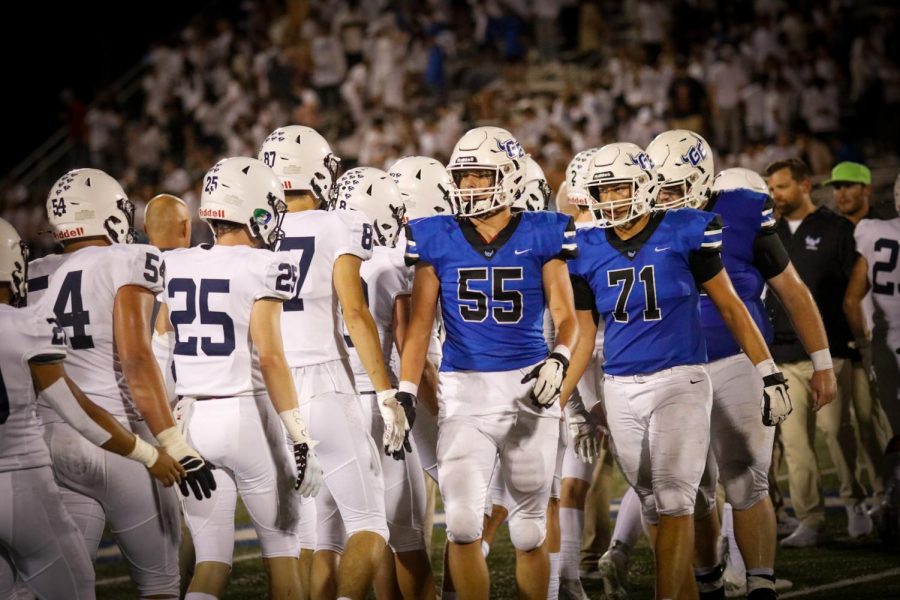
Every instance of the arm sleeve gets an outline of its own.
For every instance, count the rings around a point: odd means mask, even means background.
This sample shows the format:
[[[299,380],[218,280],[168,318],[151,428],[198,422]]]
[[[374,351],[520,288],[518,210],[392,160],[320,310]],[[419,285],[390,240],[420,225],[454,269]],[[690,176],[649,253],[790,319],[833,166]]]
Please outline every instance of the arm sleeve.
[[[774,228],[761,229],[754,242],[754,248],[753,265],[762,275],[764,279],[768,280],[782,273],[790,263],[790,258],[779,236]]]
[[[594,294],[590,287],[589,283],[585,279],[579,275],[570,275],[571,282],[574,296],[574,302],[576,310],[596,310],[595,298]]]
[[[291,299],[294,294],[298,279],[299,271],[300,253],[296,251],[281,251],[276,253],[265,250],[260,251],[266,253],[260,272],[264,274],[261,286],[254,295],[254,301],[266,298],[284,301]]]
[[[690,253],[689,262],[692,274],[698,285],[707,281],[719,273],[724,267],[721,256],[722,238],[722,224],[719,215],[714,215],[705,226],[699,245]]]

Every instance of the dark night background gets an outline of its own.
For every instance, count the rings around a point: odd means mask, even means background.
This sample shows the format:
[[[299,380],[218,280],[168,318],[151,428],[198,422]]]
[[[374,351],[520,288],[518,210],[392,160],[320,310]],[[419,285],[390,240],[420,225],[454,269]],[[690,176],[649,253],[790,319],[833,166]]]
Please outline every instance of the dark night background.
[[[0,54],[3,58],[3,142],[0,146],[0,178],[44,141],[62,125],[61,114],[63,107],[60,97],[62,90],[69,87],[87,104],[97,91],[112,82],[141,60],[151,41],[166,39],[180,31],[208,3],[202,2],[159,0],[151,3],[133,2],[107,3],[68,2],[51,6],[41,2],[12,3],[5,5],[0,30]]]

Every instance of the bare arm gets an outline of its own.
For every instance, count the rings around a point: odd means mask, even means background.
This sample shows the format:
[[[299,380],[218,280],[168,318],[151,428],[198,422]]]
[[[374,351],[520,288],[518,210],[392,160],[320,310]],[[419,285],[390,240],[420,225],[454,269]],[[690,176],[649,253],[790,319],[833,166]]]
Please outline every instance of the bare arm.
[[[145,419],[154,436],[176,425],[168,404],[165,383],[152,349],[150,331],[150,320],[154,299],[154,293],[140,286],[128,285],[120,288],[116,295],[113,316],[114,340],[124,375],[136,407]]]
[[[763,337],[749,313],[745,305],[737,295],[725,270],[721,269],[715,276],[701,284],[704,289],[716,306],[726,325],[741,347],[754,365],[771,359],[771,355]]]
[[[426,356],[432,331],[440,287],[440,282],[433,267],[425,263],[419,263],[416,267],[412,293],[409,325],[406,331],[401,359],[400,379],[418,385],[421,379],[427,360]]]
[[[579,324],[574,306],[574,298],[568,269],[565,261],[553,259],[543,265],[542,271],[544,291],[553,322],[556,327],[556,345],[566,346],[570,351],[574,350],[579,338]]]
[[[587,310],[576,310],[579,336],[578,342],[572,354],[566,377],[563,382],[560,395],[560,401],[561,407],[565,405],[591,361],[596,341],[597,327],[593,317],[593,311]]]
[[[388,390],[391,386],[375,322],[370,313],[365,300],[360,277],[360,268],[362,261],[358,256],[346,254],[341,256],[334,262],[333,283],[341,306],[343,318],[349,335],[364,367],[374,387],[377,392]]]
[[[281,301],[272,299],[262,299],[255,302],[251,311],[250,322],[250,337],[258,353],[259,366],[272,404],[278,414],[298,408],[298,399],[296,390],[284,352],[281,331],[281,319],[282,305]]]
[[[857,260],[851,273],[843,304],[843,307],[850,329],[856,339],[869,338],[861,302],[870,289],[870,284],[868,280],[868,263],[864,257],[860,256]]]
[[[411,297],[407,294],[395,297],[393,316],[393,330],[395,345],[399,354],[402,354],[411,312]],[[417,398],[418,402],[424,405],[432,415],[436,415],[438,410],[436,397],[437,379],[437,372],[431,361],[425,360],[424,369],[418,389]]]

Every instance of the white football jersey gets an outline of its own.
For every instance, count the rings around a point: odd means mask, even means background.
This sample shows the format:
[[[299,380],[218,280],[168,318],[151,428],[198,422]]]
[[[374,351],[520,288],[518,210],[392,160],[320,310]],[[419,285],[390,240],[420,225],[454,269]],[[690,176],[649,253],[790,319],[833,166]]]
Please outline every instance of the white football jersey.
[[[888,220],[864,219],[857,224],[854,234],[857,250],[868,262],[868,277],[871,287],[871,295],[876,311],[883,312],[889,329],[894,330],[900,329],[900,267],[897,262],[900,257],[900,217]]]
[[[66,344],[64,331],[57,325],[53,314],[34,307],[17,309],[6,305],[0,305],[0,328],[4,333],[3,343],[0,347],[0,472],[50,465],[49,452],[43,438],[43,426],[36,413],[36,396],[29,368],[28,361],[38,356],[53,356],[61,359],[66,356]]]
[[[409,270],[404,261],[404,245],[392,248],[380,246],[375,248],[371,259],[362,264],[361,272],[367,303],[377,328],[383,355],[389,363],[388,372],[392,385],[396,386],[399,369],[399,358],[396,352],[393,335],[393,320],[394,300],[401,295],[411,294],[410,285]],[[345,340],[350,354],[350,359],[356,383],[357,392],[370,392],[375,390],[348,335]]]
[[[177,395],[204,398],[213,397],[232,397],[264,394],[266,390],[258,364],[258,357],[250,339],[250,316],[254,303],[264,297],[284,301],[292,298],[297,280],[296,257],[246,246],[216,246],[167,251],[166,257],[164,301],[168,309],[169,319],[176,335],[174,362],[176,379],[175,390]]]
[[[282,318],[282,328],[285,353],[289,366],[294,368],[318,364],[348,357],[343,337],[343,325],[338,313],[338,300],[333,287],[333,267],[338,257],[345,254],[355,255],[367,262],[372,255],[372,227],[362,212],[341,210],[333,211],[310,210],[286,214],[282,226],[285,236],[279,246],[279,251],[293,251],[298,253],[299,261],[293,263],[300,269],[296,296],[285,303]]]
[[[141,418],[132,401],[114,345],[113,332],[113,312],[117,291],[124,286],[133,285],[145,288],[155,295],[162,289],[162,261],[158,250],[152,246],[140,244],[117,244],[109,246],[89,246],[68,254],[68,259],[58,262],[55,272],[50,276],[47,290],[35,305],[55,314],[58,323],[65,330],[69,349],[66,368],[68,374],[91,400],[121,420]],[[46,423],[61,420],[50,407],[40,403],[42,420]]]
[[[28,267],[28,304],[33,306],[40,302],[49,287],[49,279],[64,262],[74,254],[70,253],[68,254],[52,254],[30,261]]]

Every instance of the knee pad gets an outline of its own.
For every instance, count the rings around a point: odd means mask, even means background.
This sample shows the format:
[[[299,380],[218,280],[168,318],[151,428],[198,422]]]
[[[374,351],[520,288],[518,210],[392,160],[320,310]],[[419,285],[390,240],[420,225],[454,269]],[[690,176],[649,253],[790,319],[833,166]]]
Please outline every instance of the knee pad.
[[[691,486],[679,485],[676,483],[660,484],[655,487],[653,494],[656,501],[657,510],[660,515],[678,517],[692,515],[694,512],[696,499],[698,495],[697,490],[689,488]]]
[[[523,551],[530,551],[540,546],[543,542],[546,536],[546,520],[543,514],[540,518],[534,517],[528,517],[521,515],[516,515],[510,519],[509,526],[510,539],[516,550]]]
[[[465,544],[475,542],[481,537],[483,529],[483,516],[480,510],[472,510],[467,507],[463,507],[459,506],[455,507],[448,506],[446,509],[446,516],[447,536],[450,542],[461,544]]]
[[[747,467],[741,471],[723,482],[726,500],[732,505],[735,510],[747,510],[764,498],[768,496],[768,478],[767,473],[751,467]]]

